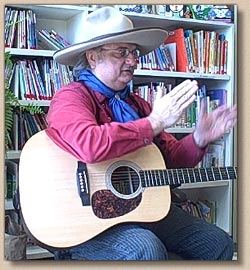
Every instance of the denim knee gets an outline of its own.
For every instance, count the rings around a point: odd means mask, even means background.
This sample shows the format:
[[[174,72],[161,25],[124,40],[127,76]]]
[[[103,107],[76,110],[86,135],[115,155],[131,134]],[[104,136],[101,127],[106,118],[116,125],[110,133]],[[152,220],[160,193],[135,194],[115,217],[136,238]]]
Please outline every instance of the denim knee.
[[[133,256],[130,260],[167,260],[168,258],[166,247],[165,247],[160,239],[153,233],[149,230],[141,228],[136,228],[134,233],[134,237],[129,238],[127,243],[133,251]]]
[[[159,238],[149,230],[144,229],[137,225],[132,225],[124,224],[106,231],[93,239],[88,241],[80,246],[63,251],[58,252],[54,255],[56,260],[66,260],[70,259],[77,260],[164,260],[168,259],[167,252],[165,247]]]

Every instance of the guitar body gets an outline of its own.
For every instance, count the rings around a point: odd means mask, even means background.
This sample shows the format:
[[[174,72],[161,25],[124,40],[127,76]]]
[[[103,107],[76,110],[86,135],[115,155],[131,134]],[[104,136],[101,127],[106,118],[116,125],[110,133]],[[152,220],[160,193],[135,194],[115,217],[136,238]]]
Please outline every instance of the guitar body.
[[[147,146],[120,158],[94,164],[87,164],[88,182],[88,188],[90,200],[89,204],[83,205],[78,190],[76,175],[78,160],[60,148],[46,135],[45,131],[40,131],[28,140],[21,153],[19,171],[19,181],[20,203],[22,215],[26,226],[31,235],[37,240],[47,246],[59,248],[65,248],[75,246],[88,240],[114,225],[125,222],[151,222],[159,220],[166,216],[169,210],[170,204],[170,195],[169,186],[153,187],[145,189],[139,183],[135,191],[130,194],[121,194],[113,188],[111,178],[113,165],[117,164],[123,168],[127,166],[135,166],[135,170],[165,169],[165,164],[158,148],[154,145]]]

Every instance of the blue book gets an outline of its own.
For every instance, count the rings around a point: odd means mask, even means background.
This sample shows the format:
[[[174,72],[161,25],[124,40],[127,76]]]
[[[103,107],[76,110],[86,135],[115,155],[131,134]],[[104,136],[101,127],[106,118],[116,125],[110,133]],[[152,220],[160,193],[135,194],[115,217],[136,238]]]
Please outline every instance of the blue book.
[[[208,97],[209,95],[210,102],[213,101],[214,101],[218,102],[218,106],[225,104],[227,104],[227,90],[225,89],[207,89],[206,93],[207,95]]]

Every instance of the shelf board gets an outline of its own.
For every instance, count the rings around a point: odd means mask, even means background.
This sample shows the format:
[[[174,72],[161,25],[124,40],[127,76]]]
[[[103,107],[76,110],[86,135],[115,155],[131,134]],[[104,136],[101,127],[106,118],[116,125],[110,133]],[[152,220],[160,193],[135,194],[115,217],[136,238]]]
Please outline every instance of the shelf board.
[[[9,52],[11,55],[26,56],[33,56],[40,57],[38,56],[47,57],[53,57],[53,55],[55,51],[53,50],[45,50],[33,49],[29,49],[11,48],[5,48],[5,52]]]
[[[20,4],[22,5],[8,5],[8,6],[16,8],[25,9],[31,9],[35,12],[38,19],[40,18],[47,19],[60,20],[65,21],[80,13],[88,10],[88,6],[72,5],[54,5],[56,4],[48,5],[24,5]]]
[[[47,107],[50,106],[51,101],[47,100],[19,100],[20,104],[25,106],[30,105],[34,105],[43,107]]]
[[[5,210],[14,210],[12,199],[5,199]]]
[[[37,259],[50,258],[54,257],[54,254],[45,249],[38,246],[27,246],[27,250],[26,253],[27,259]]]
[[[134,75],[140,76],[144,76],[163,77],[172,77],[177,78],[175,77],[181,78],[185,78],[202,79],[221,80],[228,81],[230,80],[230,76],[228,75],[208,74],[202,73],[196,73],[180,72],[176,72],[156,70],[150,70],[136,69],[134,73]]]
[[[192,183],[186,184],[182,184],[180,188],[182,189],[186,189],[201,188],[215,187],[224,186],[228,186],[229,184],[229,180],[220,180],[222,181],[218,181],[202,182]]]
[[[21,151],[19,150],[8,150],[10,151],[6,151],[5,155],[5,159],[9,159],[7,160],[14,159],[19,159],[20,157],[20,155]]]
[[[171,133],[182,133],[180,134],[188,133],[192,133],[194,130],[194,128],[186,128],[176,127],[172,127],[174,128],[169,128],[165,130],[166,132]]]

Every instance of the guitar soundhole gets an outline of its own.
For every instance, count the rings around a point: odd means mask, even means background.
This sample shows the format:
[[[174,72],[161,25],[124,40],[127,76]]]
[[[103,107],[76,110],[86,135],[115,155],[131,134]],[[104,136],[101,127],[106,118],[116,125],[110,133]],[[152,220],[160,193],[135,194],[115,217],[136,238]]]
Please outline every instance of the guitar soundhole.
[[[138,195],[138,191],[141,187],[140,180],[138,173],[132,168],[128,166],[120,166],[113,171],[111,175],[111,184],[115,192],[116,193],[117,193],[122,197],[130,197],[130,195]]]

